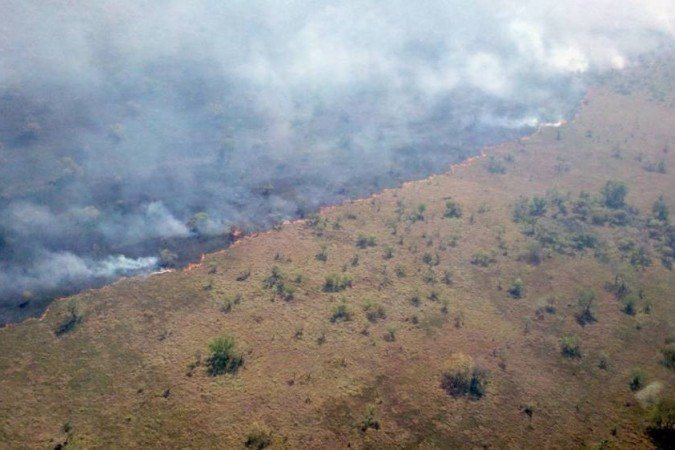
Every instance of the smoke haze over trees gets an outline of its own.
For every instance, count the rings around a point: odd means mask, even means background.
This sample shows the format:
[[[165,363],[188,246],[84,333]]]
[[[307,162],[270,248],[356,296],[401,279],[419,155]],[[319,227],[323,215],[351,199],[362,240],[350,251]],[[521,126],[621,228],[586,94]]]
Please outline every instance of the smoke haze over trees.
[[[341,2],[335,5],[317,1],[262,2],[124,0],[0,0],[0,323],[23,317],[41,295],[70,292],[81,286],[156,269],[161,248],[181,253],[177,241],[220,234],[234,225],[249,229],[266,227],[282,219],[301,216],[324,203],[339,201],[440,171],[489,144],[524,134],[540,123],[568,117],[581,99],[587,77],[629,67],[641,53],[651,51],[673,36],[675,12],[671,1],[507,1]]]

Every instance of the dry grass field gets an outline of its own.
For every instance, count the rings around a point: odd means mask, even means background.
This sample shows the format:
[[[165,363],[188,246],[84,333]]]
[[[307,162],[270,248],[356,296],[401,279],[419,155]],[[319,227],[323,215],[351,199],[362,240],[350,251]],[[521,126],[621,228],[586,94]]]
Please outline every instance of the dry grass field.
[[[666,267],[672,259],[672,226],[654,218],[653,206],[661,194],[672,219],[675,214],[675,66],[667,61],[608,79],[592,88],[574,120],[560,127],[544,127],[530,137],[484,150],[485,155],[452,168],[449,172],[383,192],[373,197],[327,208],[307,220],[282,224],[267,233],[244,237],[228,249],[204,256],[202,263],[183,270],[130,279],[55,302],[42,318],[0,329],[0,447],[7,448],[349,448],[649,448],[665,441],[655,441],[650,416],[659,402],[675,395],[675,371],[665,363],[663,350],[672,349],[675,330],[675,275]],[[209,374],[209,343],[221,336],[231,336],[244,363],[230,374]],[[613,204],[605,184],[612,179],[626,184],[625,204]],[[472,378],[469,389],[446,389],[454,370]]]

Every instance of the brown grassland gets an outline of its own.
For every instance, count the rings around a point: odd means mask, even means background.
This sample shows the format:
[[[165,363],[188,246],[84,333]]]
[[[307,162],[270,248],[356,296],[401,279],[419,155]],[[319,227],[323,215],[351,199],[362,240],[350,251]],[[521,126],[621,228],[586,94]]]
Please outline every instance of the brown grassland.
[[[592,88],[574,119],[560,128],[544,127],[530,137],[484,150],[486,154],[425,180],[412,182],[369,198],[327,208],[308,220],[282,224],[267,233],[242,238],[228,249],[204,256],[202,263],[184,270],[122,280],[109,286],[56,301],[42,318],[0,329],[0,448],[243,448],[429,448],[510,448],[651,447],[657,444],[647,431],[654,402],[674,395],[675,372],[665,364],[662,352],[675,332],[675,282],[663,233],[668,224],[654,223],[652,206],[661,194],[668,209],[675,215],[675,65],[664,60],[629,73],[609,77]],[[442,373],[454,360],[484,369],[478,395],[449,395],[442,387]],[[208,373],[209,343],[219,336],[232,336],[244,361],[237,371],[214,376]],[[625,182],[627,204],[636,209],[606,208],[599,199],[608,179]],[[577,297],[587,288],[595,291],[590,320],[582,319]],[[562,354],[561,338],[576,336],[581,357]],[[518,199],[535,196],[545,199],[545,213]],[[461,217],[444,217],[449,198],[459,206]],[[620,295],[609,285],[623,279],[632,294]],[[526,216],[515,222],[513,210],[525,204]],[[581,191],[593,212],[582,213]],[[629,384],[637,367],[641,374],[632,389]],[[510,290],[515,279],[522,280],[522,290]],[[278,277],[265,283],[276,265]]]

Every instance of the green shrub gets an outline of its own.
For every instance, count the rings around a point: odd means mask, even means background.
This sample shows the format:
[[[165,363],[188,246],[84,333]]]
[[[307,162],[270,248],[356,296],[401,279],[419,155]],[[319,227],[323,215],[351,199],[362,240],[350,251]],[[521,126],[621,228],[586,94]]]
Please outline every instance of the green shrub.
[[[422,274],[422,278],[425,283],[432,285],[437,283],[437,276],[434,270],[430,267]]]
[[[506,168],[503,162],[499,160],[492,155],[491,155],[488,160],[485,166],[488,172],[495,174],[506,174]]]
[[[425,216],[424,215],[426,211],[427,207],[425,203],[422,203],[418,204],[415,210],[410,214],[409,219],[413,222],[419,221],[423,221],[425,220]]]
[[[528,211],[530,216],[538,217],[544,215],[546,212],[548,203],[545,198],[541,197],[534,196],[528,203]]]
[[[244,446],[248,448],[257,450],[261,450],[268,447],[272,444],[272,434],[271,430],[267,427],[258,423],[254,423],[252,427],[248,433],[246,438],[244,442]]]
[[[316,259],[322,262],[326,262],[328,258],[327,246],[325,245],[321,245],[319,251],[315,256]]]
[[[584,325],[598,321],[592,309],[592,308],[596,295],[595,290],[591,288],[585,289],[579,292],[578,297],[578,304],[580,309],[576,316],[578,322],[582,325]]]
[[[516,278],[512,283],[507,292],[508,292],[511,297],[517,299],[522,298],[522,297],[524,293],[524,284],[522,280],[520,278]]]
[[[377,245],[377,240],[375,236],[373,235],[369,235],[359,234],[356,240],[356,246],[359,248],[364,249],[368,247],[373,247]]]
[[[635,249],[632,253],[630,257],[630,262],[632,266],[638,269],[643,268],[649,267],[651,265],[652,261],[647,249],[642,246]]]
[[[635,315],[636,311],[636,306],[637,300],[636,296],[632,295],[627,296],[623,300],[624,307],[623,308],[623,312],[628,315]]]
[[[646,376],[644,371],[639,368],[635,368],[632,372],[628,382],[631,391],[636,391],[642,388],[644,384]]]
[[[241,294],[236,294],[236,295],[232,297],[226,298],[220,306],[220,311],[226,314],[230,312],[234,306],[239,304],[241,302],[242,296]]]
[[[381,319],[386,319],[386,311],[384,307],[378,303],[374,302],[371,300],[367,300],[365,306],[364,304],[364,309],[366,317],[370,322],[374,323]]]
[[[663,360],[662,361],[665,366],[672,369],[675,369],[675,343],[671,342],[666,345],[661,351],[663,356]]]
[[[625,207],[625,197],[627,193],[627,188],[624,182],[609,180],[603,187],[601,191],[603,202],[606,207],[615,209]]]
[[[406,272],[404,267],[400,265],[397,265],[395,269],[395,273],[398,278],[402,278],[406,277]]]
[[[386,259],[390,259],[394,257],[395,252],[394,247],[390,246],[392,245],[387,245],[384,250],[383,254],[383,258]]]
[[[581,354],[580,343],[578,337],[574,336],[565,336],[560,340],[561,351],[562,355],[569,358],[580,358]]]
[[[446,208],[444,214],[444,218],[461,218],[462,214],[461,208],[457,202],[451,199],[447,199],[445,206]]]
[[[435,255],[430,254],[432,253],[427,252],[422,256],[422,261],[426,264],[430,266],[435,266],[439,264],[440,262],[440,257],[438,253],[435,253]]]
[[[352,286],[352,281],[351,277],[347,274],[341,275],[333,273],[326,277],[323,289],[324,292],[339,292],[349,287],[350,289]]]
[[[479,399],[484,396],[487,384],[487,377],[488,373],[485,369],[475,366],[472,358],[461,353],[451,355],[443,370],[441,378],[441,387],[445,390],[447,394],[456,397],[468,396],[473,399]]]
[[[351,313],[348,308],[346,303],[342,302],[334,306],[332,312],[330,320],[333,323],[344,321],[347,321],[351,320]]]
[[[486,267],[495,262],[494,257],[489,252],[481,251],[476,253],[472,256],[471,263],[478,266]]]
[[[368,404],[366,408],[366,415],[360,426],[361,431],[364,432],[371,428],[379,431],[380,425],[379,421],[375,419],[375,413],[376,409],[374,404]]]
[[[663,195],[660,195],[653,205],[652,210],[654,217],[658,220],[662,222],[668,222],[669,218],[669,212]]]
[[[453,282],[454,282],[452,273],[450,270],[446,270],[444,271],[443,280],[442,278],[443,283],[449,286],[453,284]]]
[[[648,431],[653,440],[657,443],[660,448],[672,448],[672,445],[675,440],[675,397],[667,397],[657,402],[652,408],[649,415],[649,422]]]
[[[206,362],[207,370],[210,375],[214,376],[226,373],[235,373],[244,362],[243,356],[239,351],[235,349],[235,340],[230,336],[225,336],[214,339],[209,345],[209,350],[210,354]]]
[[[391,342],[395,341],[396,337],[396,327],[392,324],[391,324],[387,326],[386,334],[384,336],[385,341],[390,342]]]
[[[250,276],[251,272],[250,270],[246,270],[239,273],[236,278],[236,281],[243,281],[247,280]]]
[[[327,218],[322,216],[318,214],[312,214],[306,218],[306,224],[311,228],[319,235],[320,235],[326,230],[328,223]]]

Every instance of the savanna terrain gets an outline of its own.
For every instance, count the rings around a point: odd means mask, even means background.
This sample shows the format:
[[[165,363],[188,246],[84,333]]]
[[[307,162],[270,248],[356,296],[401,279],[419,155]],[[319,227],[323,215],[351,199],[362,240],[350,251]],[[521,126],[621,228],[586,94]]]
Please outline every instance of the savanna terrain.
[[[667,59],[597,81],[570,123],[542,128],[532,136],[483,150],[484,154],[428,179],[411,182],[368,198],[326,208],[305,220],[281,224],[266,233],[243,237],[227,249],[204,256],[201,263],[184,269],[129,279],[54,302],[44,316],[0,329],[0,447],[7,448],[420,448],[622,448],[672,446],[675,385],[675,277],[673,273],[675,194],[675,66]]]

